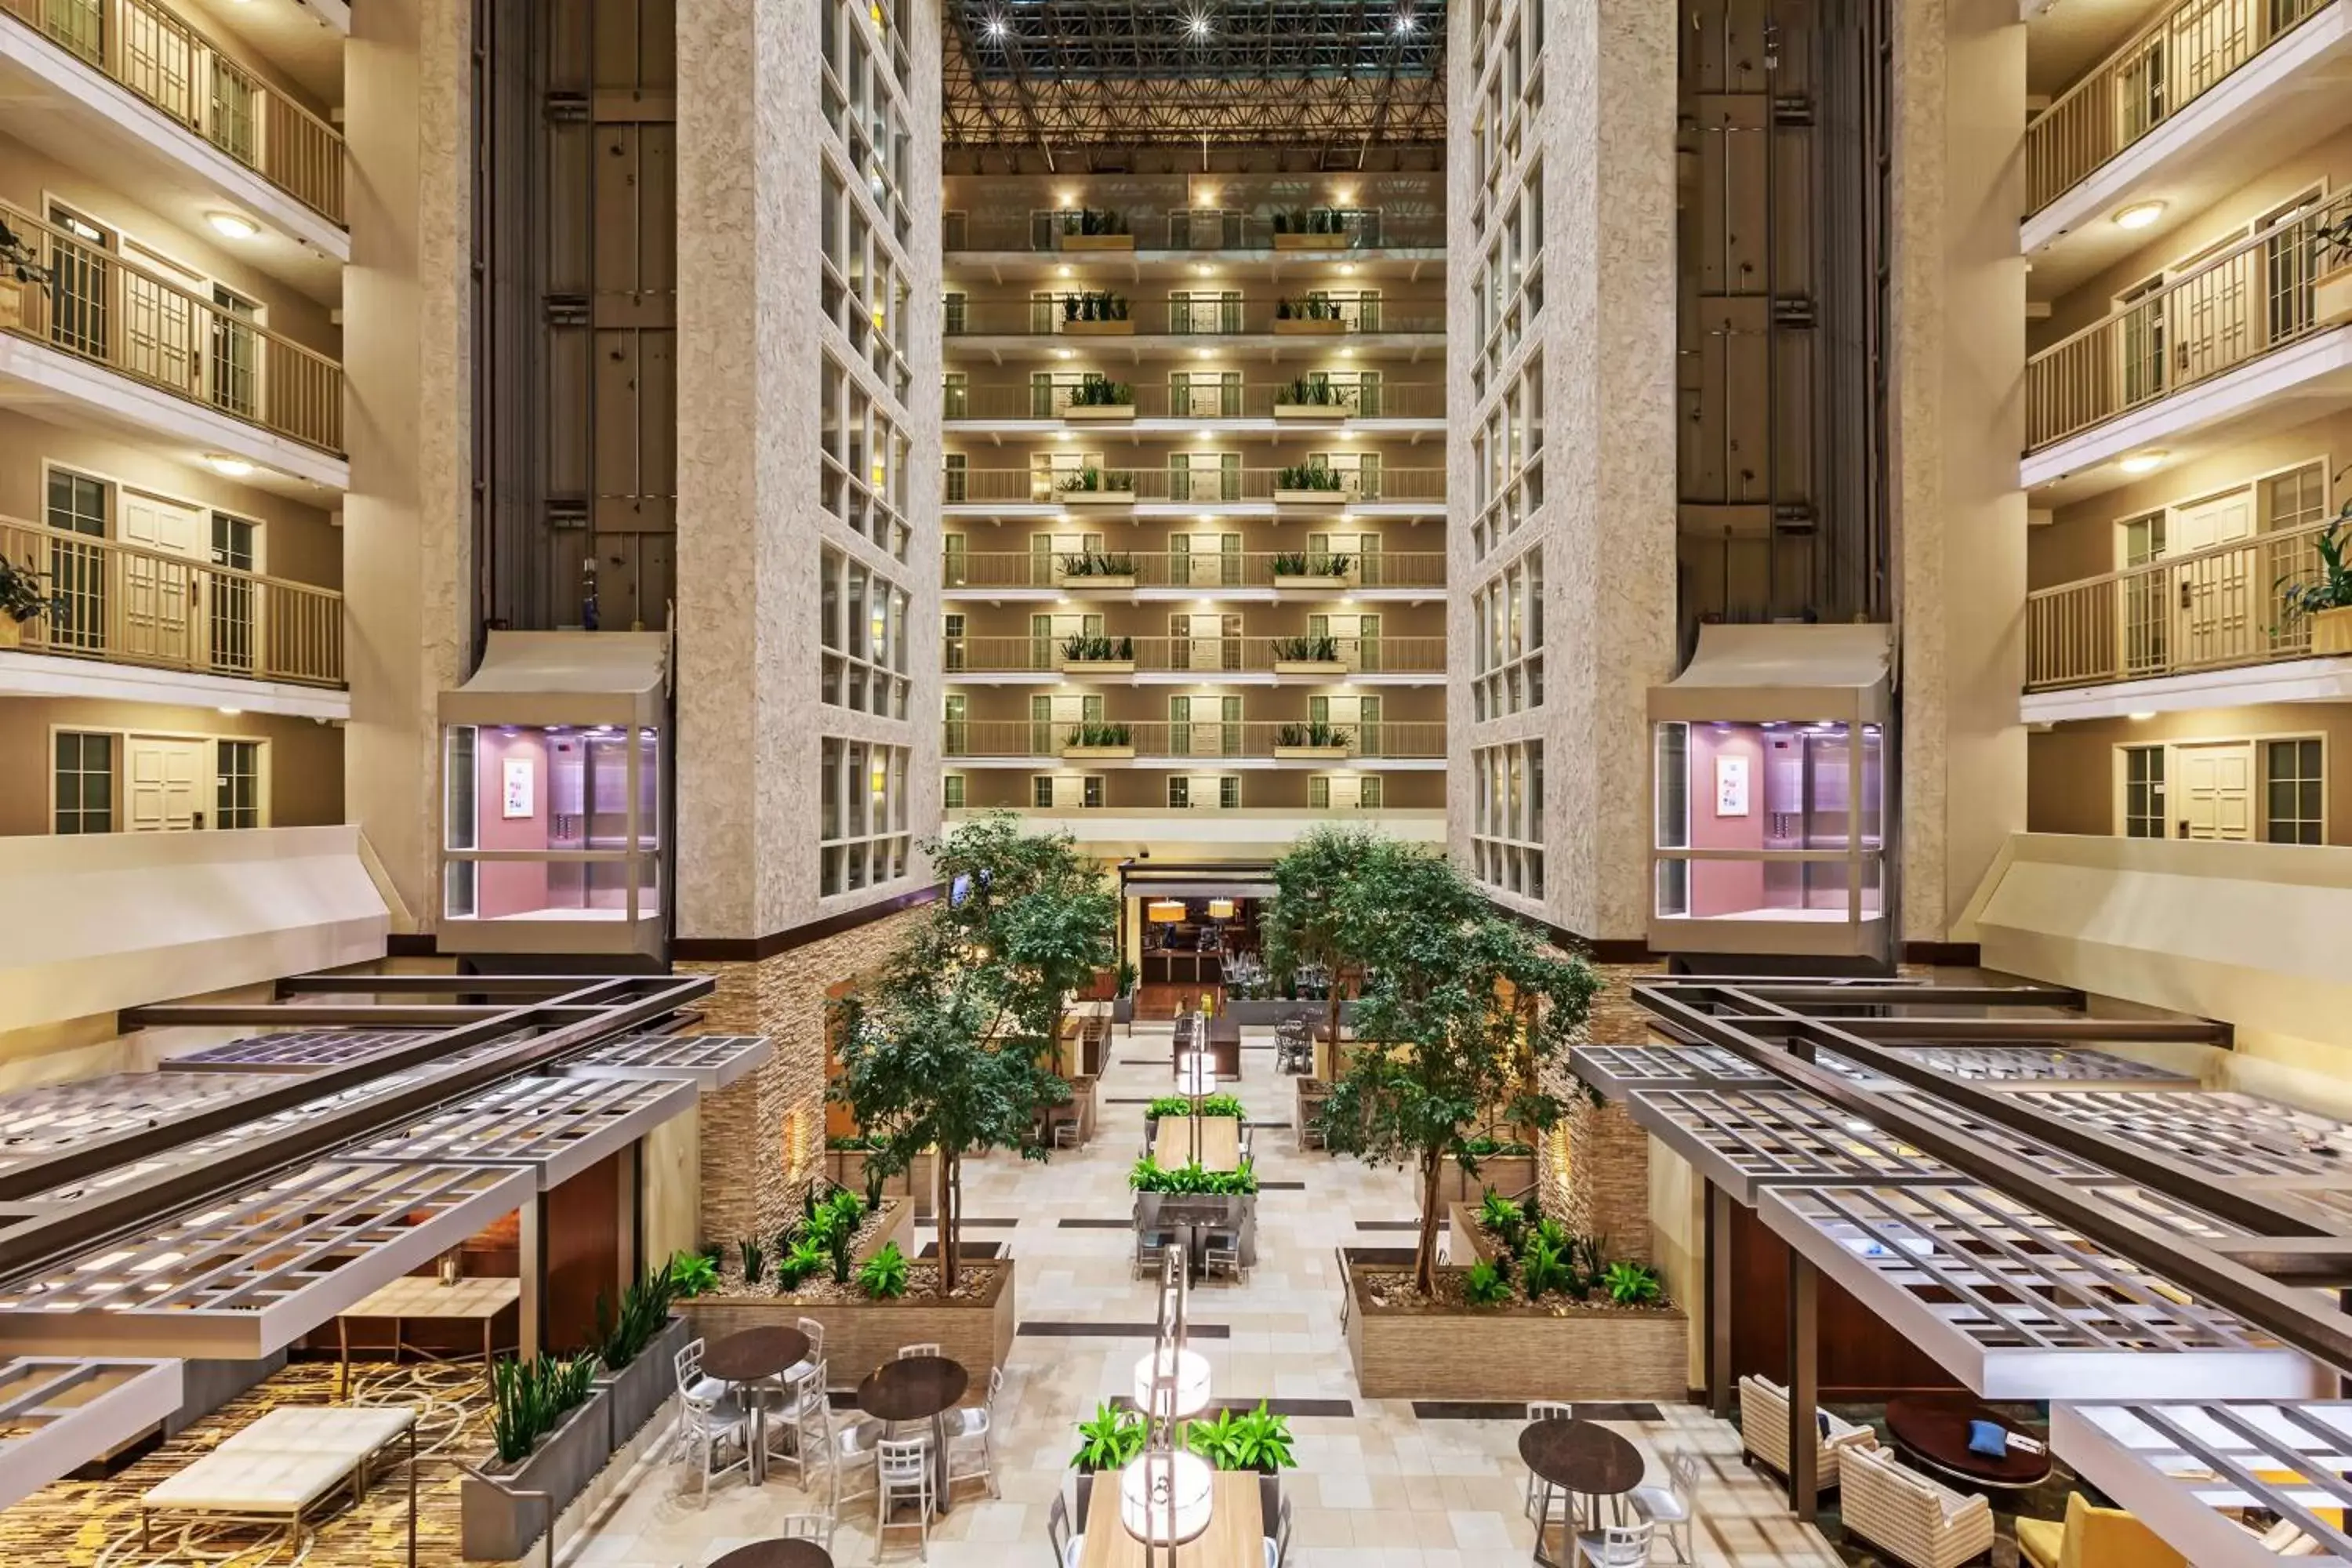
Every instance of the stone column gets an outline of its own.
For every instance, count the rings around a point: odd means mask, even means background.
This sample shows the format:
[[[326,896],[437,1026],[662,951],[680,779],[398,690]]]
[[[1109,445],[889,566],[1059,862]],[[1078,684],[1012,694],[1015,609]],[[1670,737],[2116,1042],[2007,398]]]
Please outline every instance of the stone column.
[[[437,693],[463,676],[472,637],[470,185],[472,174],[470,6],[462,0],[376,0],[355,9],[346,57],[351,262],[344,273],[342,330],[351,488],[343,502],[346,665],[352,697],[344,766],[346,815],[363,829],[409,910],[426,930],[437,915],[438,774]]]
[[[2026,503],[2017,481],[2023,438],[2025,263],[2018,253],[2025,91],[2025,31],[2013,6],[1993,0],[1922,0],[1895,8],[1891,458],[1899,634],[1901,795],[1892,817],[1899,832],[1903,938],[1909,942],[1943,941],[2007,836],[2026,825],[2026,741],[2018,710],[2023,675],[2022,607],[2026,584]]]

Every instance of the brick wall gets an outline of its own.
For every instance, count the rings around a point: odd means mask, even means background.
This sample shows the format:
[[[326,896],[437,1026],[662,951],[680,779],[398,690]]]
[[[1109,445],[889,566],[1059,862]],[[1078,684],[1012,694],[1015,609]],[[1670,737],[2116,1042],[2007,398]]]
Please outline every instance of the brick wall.
[[[763,1034],[773,1041],[774,1054],[763,1068],[701,1101],[699,1157],[703,1240],[730,1245],[740,1237],[769,1237],[799,1210],[803,1187],[824,1169],[826,1053],[824,1032],[827,988],[876,970],[929,910],[920,906],[757,963],[679,963],[678,970],[712,975],[718,990],[701,1004],[704,1033]]]
[[[1648,1138],[1622,1106],[1594,1107],[1580,1084],[1562,1070],[1546,1087],[1570,1107],[1559,1123],[1538,1143],[1538,1176],[1545,1207],[1572,1230],[1607,1235],[1612,1257],[1650,1263],[1653,1250],[1648,1187]],[[1598,1044],[1639,1044],[1649,1038],[1645,1014],[1632,1001],[1632,977],[1663,972],[1663,965],[1600,964],[1603,984],[1594,997],[1581,1039]]]

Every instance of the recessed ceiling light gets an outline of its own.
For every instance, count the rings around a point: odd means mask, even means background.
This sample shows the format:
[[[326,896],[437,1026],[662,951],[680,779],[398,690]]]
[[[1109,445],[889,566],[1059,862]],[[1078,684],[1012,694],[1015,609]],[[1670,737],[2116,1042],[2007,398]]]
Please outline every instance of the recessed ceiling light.
[[[984,26],[984,37],[991,41],[1000,41],[1007,35],[1007,25],[1003,17],[991,17]]]
[[[1210,276],[1213,270],[1211,267],[1205,264],[1195,264],[1193,269],[1196,275],[1204,277]]]
[[[1190,37],[1195,39],[1206,38],[1210,35],[1212,28],[1211,19],[1205,11],[1197,11],[1190,16],[1187,23],[1187,30]]]
[[[1075,357],[1075,352],[1067,349],[1055,350],[1055,357],[1060,360],[1069,360]]]
[[[1060,430],[1055,432],[1055,440],[1066,442],[1073,439],[1073,433],[1066,430]]]
[[[252,220],[238,213],[218,210],[206,213],[206,221],[217,233],[233,239],[251,239],[260,232],[259,226]]]
[[[1354,351],[1350,348],[1342,347],[1337,351],[1338,357],[1344,359],[1352,357]]]
[[[1195,439],[1208,440],[1213,438],[1214,432],[1207,428],[1203,428],[1195,431]]]
[[[218,473],[230,478],[245,478],[253,471],[253,465],[245,459],[223,453],[207,453],[203,460]]]
[[[1395,25],[1395,31],[1402,35],[1410,35],[1417,30],[1417,20],[1410,12],[1399,14]]]
[[[2143,475],[2153,471],[2163,465],[2168,458],[2168,452],[2160,448],[2130,454],[2119,460],[2118,468],[2127,475]]]
[[[2114,214],[2113,220],[2116,226],[2126,230],[2136,230],[2147,227],[2156,222],[2167,208],[2163,201],[2152,200],[2130,205]]]
[[[1192,353],[1196,360],[1206,360],[1212,357],[1212,351],[1205,349],[1197,349]]]
[[[226,716],[239,716],[243,711],[240,708],[224,706],[217,708],[217,712]]]
[[[1344,263],[1339,266],[1339,270],[1342,276],[1353,276],[1357,270],[1355,265],[1350,263]]]
[[[1067,279],[1073,275],[1073,268],[1067,265],[1062,265],[1057,268],[1057,276]]]
[[[2156,717],[2156,713],[2150,710],[2130,712],[2126,716],[2129,721],[2137,722],[2149,721]]]

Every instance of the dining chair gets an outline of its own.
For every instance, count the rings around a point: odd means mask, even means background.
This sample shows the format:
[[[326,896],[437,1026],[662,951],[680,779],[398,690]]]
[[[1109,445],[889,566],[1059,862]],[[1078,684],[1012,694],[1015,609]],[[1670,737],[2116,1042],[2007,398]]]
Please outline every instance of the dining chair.
[[[1577,1535],[1578,1568],[1589,1563],[1595,1568],[1644,1568],[1651,1561],[1655,1526],[1646,1521],[1630,1525],[1610,1525]]]
[[[711,1480],[740,1468],[748,1471],[752,1461],[750,1418],[740,1405],[724,1393],[707,1401],[682,1388],[679,1426],[688,1458],[699,1457],[701,1475],[700,1497],[707,1501]],[[720,1452],[731,1446],[740,1452],[732,1461],[720,1462]]]
[[[825,1362],[817,1361],[808,1374],[784,1391],[782,1403],[769,1426],[770,1458],[790,1461],[803,1487],[809,1483],[811,1465],[822,1461],[830,1435],[829,1403],[825,1388]],[[779,1455],[774,1448],[775,1438],[783,1434],[791,1436],[791,1449]]]
[[[955,1481],[979,1478],[987,1483],[992,1497],[1001,1497],[993,1459],[993,1414],[1003,1380],[1003,1370],[999,1366],[991,1370],[984,1402],[979,1406],[964,1406],[949,1413],[947,1419],[949,1444],[947,1483],[951,1492]],[[956,1468],[960,1444],[968,1457],[974,1443],[979,1448],[979,1462],[975,1468]]]
[[[1564,1520],[1571,1517],[1574,1500],[1564,1491],[1539,1486],[1538,1479],[1530,1468],[1527,1475],[1523,1510],[1529,1519],[1537,1519],[1539,1490],[1548,1498],[1543,1509],[1544,1520],[1552,1517],[1549,1498],[1557,1495],[1560,1507],[1559,1517]],[[1572,1405],[1560,1402],[1531,1401],[1527,1405],[1527,1418],[1529,1423],[1550,1418],[1573,1419]]]
[[[1275,1533],[1263,1539],[1265,1568],[1282,1568],[1286,1560],[1292,1527],[1292,1500],[1286,1496],[1282,1499],[1277,1513],[1277,1526]]]
[[[778,1538],[788,1540],[806,1540],[817,1542],[830,1551],[836,1522],[829,1514],[798,1513],[784,1516],[780,1521],[776,1533]]]
[[[824,1327],[822,1321],[803,1316],[797,1320],[797,1327],[809,1342],[809,1350],[803,1359],[785,1370],[781,1379],[788,1385],[797,1384],[824,1360]]]
[[[1678,1563],[1690,1563],[1695,1561],[1696,1500],[1699,1477],[1699,1459],[1695,1453],[1682,1449],[1669,1449],[1660,1456],[1669,1477],[1666,1486],[1637,1486],[1631,1494],[1631,1503],[1639,1517],[1661,1528]]]
[[[910,1501],[916,1504],[920,1558],[928,1561],[928,1524],[934,1503],[933,1475],[929,1443],[920,1440],[883,1438],[876,1445],[877,1505],[876,1540],[877,1558],[885,1531],[892,1528],[908,1528],[905,1523],[893,1523],[890,1515],[895,1505]]]
[[[900,1360],[920,1357],[939,1357],[942,1353],[940,1342],[917,1342],[900,1345],[896,1355]]]
[[[1049,1509],[1047,1529],[1050,1547],[1054,1554],[1055,1568],[1077,1568],[1083,1554],[1085,1535],[1072,1533],[1066,1500],[1058,1491]]]

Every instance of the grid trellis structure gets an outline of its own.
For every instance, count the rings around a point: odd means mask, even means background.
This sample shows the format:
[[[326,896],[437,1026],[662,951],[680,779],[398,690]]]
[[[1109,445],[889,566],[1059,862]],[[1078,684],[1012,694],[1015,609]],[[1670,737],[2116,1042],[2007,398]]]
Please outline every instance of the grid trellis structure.
[[[2343,1527],[2352,1500],[2352,1405],[2337,1401],[2309,1403],[2165,1400],[2073,1405],[2053,1410],[2053,1442],[2095,1483],[2141,1512],[2166,1515],[2167,1538],[2194,1549],[2193,1560],[2218,1568],[2285,1561],[2352,1562],[2352,1538]],[[2224,1511],[2259,1511],[2289,1525],[2317,1551],[2280,1537],[2266,1541],[2228,1516]]]
[[[420,1029],[333,1028],[289,1031],[241,1038],[173,1058],[170,1064],[173,1070],[316,1072],[375,1058],[424,1038],[431,1031]]]
[[[644,1034],[612,1040],[559,1064],[557,1071],[584,1077],[656,1079],[692,1082],[708,1093],[722,1089],[756,1069],[772,1056],[772,1043],[764,1036]]]
[[[944,52],[943,135],[949,147],[1267,143],[1349,154],[1375,142],[1439,143],[1445,134],[1445,0],[1370,5],[1358,0],[959,0],[950,6]]]
[[[0,1358],[0,1507],[9,1507],[42,1486],[134,1439],[178,1411],[184,1396],[184,1370],[179,1361],[56,1357]]]
[[[2103,1091],[2024,1094],[2021,1102],[2119,1142],[2168,1159],[2206,1175],[2222,1179],[2273,1179],[2294,1184],[2352,1186],[2352,1126],[2284,1105],[2228,1091],[2198,1090],[2160,1093]]]
[[[690,1083],[654,1079],[607,1079],[562,1075],[511,1079],[467,1100],[347,1150],[343,1157],[353,1161],[517,1164],[537,1167],[542,1187],[551,1187],[695,1105],[698,1090]]]
[[[122,1073],[76,1082],[35,1087],[0,1095],[0,1173],[17,1170],[57,1153],[95,1142],[164,1123],[244,1098],[260,1088],[292,1082],[290,1075],[228,1076],[170,1071]]]
[[[2092,1048],[2021,1044],[1998,1046],[1890,1046],[1906,1058],[1949,1077],[1982,1082],[2067,1083],[2135,1083],[2194,1086],[2194,1076],[2147,1064],[2109,1052]]]

